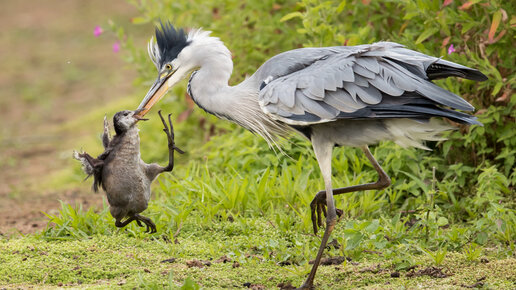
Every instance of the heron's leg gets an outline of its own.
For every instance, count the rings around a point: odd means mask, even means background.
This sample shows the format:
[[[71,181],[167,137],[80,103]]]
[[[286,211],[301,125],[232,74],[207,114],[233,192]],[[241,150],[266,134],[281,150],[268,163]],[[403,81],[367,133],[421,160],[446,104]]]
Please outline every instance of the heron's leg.
[[[377,190],[382,189],[387,187],[392,183],[389,177],[381,167],[377,161],[371,153],[367,145],[366,145],[362,147],[362,149],[366,156],[373,166],[377,172],[379,176],[378,180],[376,182],[346,187],[335,189],[333,189],[333,195],[337,195],[356,191],[369,190]],[[316,195],[311,203],[311,209],[313,228],[316,235],[318,228],[322,226],[322,215],[326,215],[326,202],[326,191],[319,191]],[[342,211],[337,209],[339,216],[342,214]]]
[[[312,145],[324,180],[326,192],[331,193],[325,195],[326,207],[327,207],[326,216],[326,221],[327,225],[316,257],[314,263],[307,279],[301,287],[303,289],[313,289],[313,284],[317,269],[319,265],[325,248],[329,238],[337,222],[337,217],[333,195],[332,193],[331,172],[332,151],[334,144],[326,141],[319,141],[316,137],[312,137]]]
[[[156,226],[152,221],[150,218],[143,216],[136,214],[138,215],[135,215],[137,221],[142,221],[146,226],[146,232],[154,233],[158,230],[156,230]]]
[[[169,164],[165,167],[163,167],[163,171],[172,171],[172,170],[174,166],[174,150],[182,154],[185,152],[175,146],[174,137],[174,133],[173,126],[171,120],[171,114],[168,115],[168,127],[165,120],[162,115],[160,110],[158,113],[161,119],[164,126],[163,130],[167,136],[168,141],[169,155]]]

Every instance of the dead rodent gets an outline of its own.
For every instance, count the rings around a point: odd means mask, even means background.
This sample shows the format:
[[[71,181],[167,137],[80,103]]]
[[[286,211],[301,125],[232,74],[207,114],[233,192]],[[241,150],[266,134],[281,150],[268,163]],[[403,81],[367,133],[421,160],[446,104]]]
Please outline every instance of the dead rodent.
[[[100,186],[106,193],[110,208],[110,213],[116,220],[115,225],[122,228],[134,220],[141,226],[146,225],[148,231],[152,233],[156,232],[156,227],[152,220],[139,214],[147,208],[151,193],[150,187],[152,182],[160,173],[173,171],[174,163],[174,151],[185,153],[175,146],[173,128],[169,113],[168,118],[168,126],[160,111],[159,114],[164,126],[164,131],[168,139],[169,159],[168,165],[164,167],[155,163],[147,164],[140,158],[140,140],[136,123],[141,120],[147,120],[138,117],[139,110],[133,111],[126,110],[116,113],[113,118],[113,124],[116,134],[111,140],[107,119],[104,117],[104,130],[102,139],[105,151],[95,159],[87,153],[79,153],[74,151],[73,157],[82,163],[84,172],[89,176],[94,175],[93,191],[97,191]]]

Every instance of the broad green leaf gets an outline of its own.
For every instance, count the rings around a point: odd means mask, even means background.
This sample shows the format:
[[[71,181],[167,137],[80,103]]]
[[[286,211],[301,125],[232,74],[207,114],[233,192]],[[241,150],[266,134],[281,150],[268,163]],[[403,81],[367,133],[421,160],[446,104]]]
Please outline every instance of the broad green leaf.
[[[287,14],[280,19],[280,22],[285,22],[294,18],[303,18],[303,14],[299,12],[293,12],[288,14]]]
[[[379,224],[377,220],[374,221],[367,226],[364,230],[368,233],[375,233],[378,228],[379,228]]]
[[[493,14],[493,18],[492,21],[488,35],[488,39],[489,43],[493,43],[494,41],[494,36],[502,18],[502,12],[499,10]]]
[[[492,94],[493,96],[497,94],[498,94],[501,89],[503,85],[503,83],[501,82],[497,82],[494,88],[493,89]]]
[[[341,13],[344,9],[346,5],[346,1],[344,0],[339,4],[339,5],[336,10],[337,13]]]
[[[415,44],[419,44],[421,43],[428,38],[433,35],[440,30],[437,28],[430,28],[428,29],[427,29],[419,36],[415,42]]]
[[[447,218],[443,217],[439,217],[437,221],[437,225],[440,226],[444,226],[448,224],[449,222]]]

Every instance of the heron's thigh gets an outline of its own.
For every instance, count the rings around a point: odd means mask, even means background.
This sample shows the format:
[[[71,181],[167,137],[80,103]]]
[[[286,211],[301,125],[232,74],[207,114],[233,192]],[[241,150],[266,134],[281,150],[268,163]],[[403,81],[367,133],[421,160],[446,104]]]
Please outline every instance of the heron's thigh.
[[[312,126],[312,133],[320,138],[339,145],[344,146],[363,147],[361,146],[375,144],[382,140],[389,140],[389,132],[386,128],[381,120],[342,120],[344,119],[332,122],[319,124]]]

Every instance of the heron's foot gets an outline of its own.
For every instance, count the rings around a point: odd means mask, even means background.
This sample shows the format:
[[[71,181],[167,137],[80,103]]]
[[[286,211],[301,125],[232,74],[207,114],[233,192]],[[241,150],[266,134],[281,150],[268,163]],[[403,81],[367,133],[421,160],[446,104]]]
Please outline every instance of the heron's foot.
[[[158,113],[161,119],[164,126],[163,130],[167,136],[169,150],[174,150],[182,154],[185,153],[184,151],[175,146],[174,137],[174,131],[173,126],[171,120],[171,114],[168,114],[168,126],[167,124],[161,113],[161,109]]]
[[[319,191],[314,198],[310,204],[311,210],[311,217],[313,226],[314,234],[317,234],[319,227],[323,227],[323,217],[326,217],[326,209],[327,205],[326,200],[326,191]],[[339,209],[336,209],[337,216],[340,217],[343,215],[343,210]]]
[[[146,232],[153,233],[157,233],[156,226],[152,221],[150,218],[139,215],[135,215],[135,219],[141,227],[140,222],[140,221],[144,223],[146,226]]]

